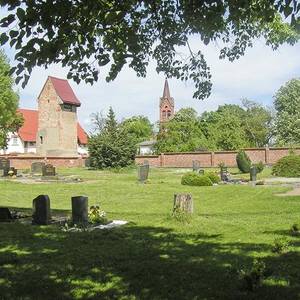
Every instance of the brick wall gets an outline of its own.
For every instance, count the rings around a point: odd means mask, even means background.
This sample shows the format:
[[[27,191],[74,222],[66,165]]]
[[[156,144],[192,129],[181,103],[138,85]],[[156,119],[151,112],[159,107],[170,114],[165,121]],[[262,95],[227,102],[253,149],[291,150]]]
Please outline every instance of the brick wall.
[[[48,164],[52,164],[55,167],[84,167],[85,163],[85,157],[47,157],[47,158],[39,156],[20,156],[16,155],[14,156],[10,155],[6,156],[4,155],[0,155],[0,158],[6,158],[10,160],[10,164],[11,166],[16,168],[17,169],[30,169],[33,162],[40,162],[38,161],[44,162]]]
[[[188,168],[192,167],[192,160],[199,160],[202,167],[217,167],[221,163],[225,163],[226,166],[231,167],[236,167],[236,157],[237,151],[217,151],[215,152],[197,152],[175,153],[163,153],[160,155],[140,156],[136,156],[135,161],[136,164],[140,164],[147,160],[151,166],[168,167],[184,167]],[[265,164],[271,165],[273,164],[282,157],[289,154],[290,148],[246,148],[245,151],[250,158],[252,162],[257,163],[261,161]],[[293,149],[296,154],[300,155],[300,148]]]

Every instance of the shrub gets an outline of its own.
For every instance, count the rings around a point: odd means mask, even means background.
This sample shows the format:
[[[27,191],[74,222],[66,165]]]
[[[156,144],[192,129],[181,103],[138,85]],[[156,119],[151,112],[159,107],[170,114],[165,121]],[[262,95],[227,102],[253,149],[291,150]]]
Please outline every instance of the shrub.
[[[255,290],[256,288],[260,286],[265,275],[266,271],[266,267],[264,262],[260,260],[254,260],[253,264],[251,268],[251,269],[246,270],[242,270],[239,272],[239,276],[243,283],[245,289],[251,291]]]
[[[90,222],[92,223],[103,224],[107,224],[108,222],[107,218],[106,217],[106,213],[104,211],[100,210],[100,207],[98,206],[91,206],[88,214]]]
[[[181,184],[185,185],[194,186],[212,186],[213,183],[212,182],[210,178],[205,175],[200,175],[194,172],[188,172],[182,176],[181,183]]]
[[[204,174],[206,175],[204,176],[207,176],[212,182],[213,183],[218,183],[220,182],[220,178],[219,175],[213,172],[208,172]]]
[[[272,169],[272,174],[276,176],[289,177],[300,177],[300,156],[298,155],[288,155],[278,160],[275,164]]]
[[[239,151],[236,157],[237,167],[238,165],[239,170],[243,173],[248,173],[250,172],[251,162],[250,158],[248,156],[245,151],[241,150],[242,151]]]
[[[252,165],[255,166],[257,170],[258,173],[261,173],[263,171],[264,167],[264,165],[262,161],[258,162],[260,163],[254,164]]]
[[[280,253],[279,254],[287,251],[289,247],[290,242],[285,238],[276,238],[274,241],[272,249],[272,252],[276,253]]]

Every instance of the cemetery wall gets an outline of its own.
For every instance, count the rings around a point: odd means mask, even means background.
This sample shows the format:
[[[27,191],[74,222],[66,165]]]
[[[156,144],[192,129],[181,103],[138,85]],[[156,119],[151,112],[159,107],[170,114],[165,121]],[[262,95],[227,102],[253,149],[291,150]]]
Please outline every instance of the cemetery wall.
[[[10,164],[11,166],[16,168],[17,169],[30,169],[33,162],[44,162],[47,164],[51,164],[55,167],[84,167],[85,165],[85,157],[51,157],[31,156],[18,156],[4,155],[0,155],[0,158],[6,158],[10,160]]]
[[[178,167],[191,168],[193,160],[199,160],[202,167],[217,167],[220,163],[224,163],[228,167],[236,167],[236,157],[237,151],[217,151],[215,152],[196,152],[174,153],[163,153],[159,155],[136,156],[135,161],[136,164],[142,164],[146,160],[149,162],[150,166],[159,167]],[[257,163],[261,161],[267,165],[272,165],[278,160],[282,157],[288,155],[290,151],[290,148],[248,148],[244,149],[250,158],[252,162]],[[296,154],[300,155],[300,148],[295,148],[294,151]]]

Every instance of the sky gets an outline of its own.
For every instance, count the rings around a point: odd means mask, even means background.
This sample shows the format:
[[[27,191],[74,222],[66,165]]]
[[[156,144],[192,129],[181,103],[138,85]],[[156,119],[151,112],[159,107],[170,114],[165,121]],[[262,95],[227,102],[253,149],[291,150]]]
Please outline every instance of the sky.
[[[292,78],[300,78],[300,43],[293,46],[285,45],[274,51],[269,47],[265,45],[263,40],[256,40],[253,47],[247,50],[245,55],[235,62],[219,59],[220,46],[212,44],[206,47],[194,37],[190,42],[192,49],[196,51],[200,49],[204,54],[211,69],[213,86],[211,96],[205,100],[197,100],[192,98],[193,92],[193,84],[189,82],[186,83],[176,79],[169,79],[170,92],[175,102],[175,112],[184,107],[192,107],[197,110],[199,114],[208,110],[215,110],[219,105],[228,104],[240,104],[241,98],[247,98],[267,106],[271,106],[273,102],[273,96],[280,87]],[[118,120],[136,115],[145,115],[154,123],[159,119],[159,98],[162,96],[165,78],[163,74],[157,74],[155,70],[155,63],[151,60],[146,78],[138,78],[135,72],[125,67],[114,81],[109,83],[105,83],[105,74],[92,86],[83,82],[78,85],[70,79],[69,81],[75,93],[80,100],[82,104],[78,111],[78,118],[85,129],[90,130],[90,114],[102,111],[105,115],[111,105],[114,110]],[[65,79],[68,70],[58,65],[52,65],[47,69],[36,67],[33,71],[31,77],[27,85],[23,90],[20,85],[16,87],[20,96],[20,107],[37,109],[37,98],[48,76],[54,76]],[[14,51],[5,45],[4,50],[13,64]]]

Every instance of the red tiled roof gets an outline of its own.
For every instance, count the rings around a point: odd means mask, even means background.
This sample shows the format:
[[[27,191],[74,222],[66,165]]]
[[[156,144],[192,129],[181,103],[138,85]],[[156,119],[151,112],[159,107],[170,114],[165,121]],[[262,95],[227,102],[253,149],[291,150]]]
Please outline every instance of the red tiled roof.
[[[64,103],[79,106],[81,105],[80,101],[78,99],[72,89],[67,80],[63,79],[56,78],[56,77],[49,76],[49,78],[51,81],[57,94],[61,99]]]
[[[18,131],[18,133],[20,137],[23,141],[35,142],[38,129],[38,111],[36,110],[24,109],[18,109],[18,112],[22,114],[24,119],[24,121],[23,125]],[[78,122],[77,125],[77,136],[79,143],[83,145],[87,144],[88,139],[87,138],[87,134]]]
[[[18,109],[18,112],[22,114],[24,119],[24,121],[23,125],[18,131],[18,133],[20,137],[23,141],[35,142],[36,140],[36,136],[38,129],[38,113],[36,110],[24,109]]]
[[[79,143],[79,144],[86,145],[88,142],[87,134],[86,133],[79,123],[77,123],[77,135]]]

